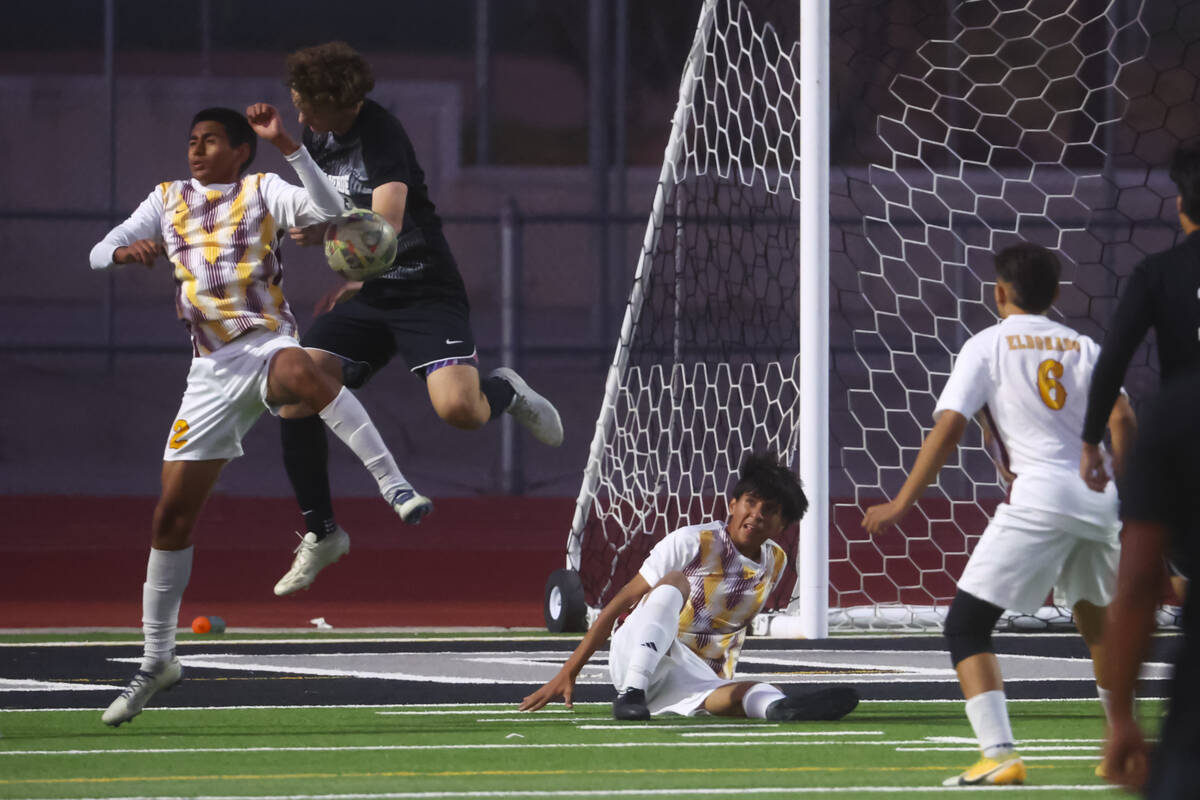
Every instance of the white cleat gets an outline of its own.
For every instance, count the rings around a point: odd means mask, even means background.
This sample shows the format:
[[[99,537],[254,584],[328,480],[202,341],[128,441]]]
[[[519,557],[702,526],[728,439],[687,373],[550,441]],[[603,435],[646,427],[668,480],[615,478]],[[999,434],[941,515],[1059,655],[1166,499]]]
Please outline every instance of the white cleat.
[[[499,378],[510,384],[515,392],[514,400],[507,410],[520,424],[527,428],[538,441],[551,446],[561,446],[563,439],[563,426],[558,412],[550,401],[535,391],[511,368],[502,367],[492,370],[489,376]]]
[[[275,584],[274,593],[278,596],[284,596],[309,587],[323,568],[335,562],[342,556],[349,552],[350,542],[348,534],[338,526],[333,532],[318,540],[314,533],[309,532],[304,535],[295,551],[295,557],[290,570]]]
[[[393,497],[390,504],[406,524],[417,524],[433,510],[433,504],[430,499],[416,492],[412,487],[399,490]]]
[[[161,662],[153,672],[138,670],[129,684],[103,714],[102,719],[104,724],[115,727],[130,720],[141,712],[154,694],[160,690],[170,690],[183,679],[183,670],[179,659],[173,655],[169,661]]]

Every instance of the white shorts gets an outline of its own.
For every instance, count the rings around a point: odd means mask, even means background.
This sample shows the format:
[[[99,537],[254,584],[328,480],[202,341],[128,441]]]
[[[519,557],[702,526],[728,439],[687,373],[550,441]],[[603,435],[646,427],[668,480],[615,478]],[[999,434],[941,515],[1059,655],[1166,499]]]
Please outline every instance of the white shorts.
[[[243,455],[241,440],[265,409],[277,414],[279,409],[267,403],[269,366],[273,356],[280,350],[301,346],[294,337],[263,329],[256,329],[228,343],[209,355],[194,357],[189,371],[186,389],[164,451],[164,461],[231,459]]]
[[[1041,607],[1049,594],[1056,586],[1065,594],[1068,606],[1084,599],[1098,606],[1106,606],[1114,595],[1120,550],[1118,521],[1110,527],[1095,526],[1064,515],[1016,507],[1002,503],[976,546],[958,583],[958,588],[992,604],[1014,611],[1032,612]]]
[[[667,714],[690,715],[701,713],[704,701],[710,693],[720,687],[735,682],[718,677],[708,664],[678,639],[672,642],[653,673],[646,691],[647,704],[652,714]],[[632,635],[637,616],[645,606],[639,605],[613,635],[610,642],[609,665],[613,685],[619,691],[625,689],[624,680],[630,659],[639,645]]]

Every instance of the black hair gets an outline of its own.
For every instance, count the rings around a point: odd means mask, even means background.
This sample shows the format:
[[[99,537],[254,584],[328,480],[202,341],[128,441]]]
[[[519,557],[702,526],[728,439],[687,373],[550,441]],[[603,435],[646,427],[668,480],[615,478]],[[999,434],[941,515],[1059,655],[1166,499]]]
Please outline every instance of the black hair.
[[[1200,140],[1194,140],[1178,147],[1171,160],[1169,173],[1172,181],[1176,184],[1181,200],[1181,211],[1194,222],[1200,222]]]
[[[1016,296],[1011,299],[1014,304],[1026,312],[1040,314],[1049,309],[1057,294],[1061,272],[1061,265],[1055,254],[1046,248],[1029,242],[1024,242],[1006,248],[995,255],[994,260],[997,278],[1011,285]]]
[[[796,475],[782,462],[773,450],[747,455],[741,464],[738,480],[731,495],[735,499],[747,493],[751,493],[765,501],[779,504],[786,527],[802,518],[808,508],[808,500]]]
[[[257,136],[244,115],[232,109],[220,107],[212,107],[201,110],[194,115],[189,130],[194,129],[198,123],[206,121],[213,121],[221,124],[225,131],[231,147],[235,148],[243,144],[249,144],[249,156],[239,169],[239,175],[244,174],[255,158],[257,146]]]

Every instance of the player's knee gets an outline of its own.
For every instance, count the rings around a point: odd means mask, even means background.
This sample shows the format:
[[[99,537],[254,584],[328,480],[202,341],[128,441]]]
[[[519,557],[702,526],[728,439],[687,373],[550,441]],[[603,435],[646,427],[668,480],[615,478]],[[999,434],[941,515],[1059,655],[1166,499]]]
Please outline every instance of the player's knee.
[[[960,590],[956,594],[947,615],[944,632],[953,665],[957,666],[960,662],[974,655],[993,652],[992,641],[992,632],[1003,611],[1000,607]]]
[[[655,588],[662,586],[672,586],[679,591],[685,603],[691,591],[690,585],[685,575],[679,571],[673,571],[665,574],[661,580],[657,583]]]
[[[465,430],[473,430],[479,428],[487,421],[487,417],[481,417],[478,409],[467,395],[455,395],[454,396],[438,400],[435,404],[435,410],[441,419],[454,427]]]

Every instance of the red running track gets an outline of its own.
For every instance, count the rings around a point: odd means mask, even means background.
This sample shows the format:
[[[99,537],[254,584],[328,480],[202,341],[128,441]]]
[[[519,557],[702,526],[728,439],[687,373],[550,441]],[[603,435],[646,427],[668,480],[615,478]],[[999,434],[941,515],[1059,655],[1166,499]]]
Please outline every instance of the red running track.
[[[435,512],[418,526],[405,526],[386,505],[374,498],[338,499],[338,522],[352,535],[351,553],[323,572],[311,589],[283,598],[274,597],[273,586],[290,565],[299,517],[291,498],[212,497],[194,531],[195,555],[193,574],[180,614],[183,624],[201,614],[222,616],[230,627],[311,627],[310,620],[322,616],[335,627],[461,626],[542,627],[542,592],[548,573],[564,565],[566,536],[575,502],[567,498],[480,497],[435,500]],[[83,627],[139,627],[141,598],[154,498],[122,497],[0,496],[0,564],[4,564],[0,590],[0,628]]]

